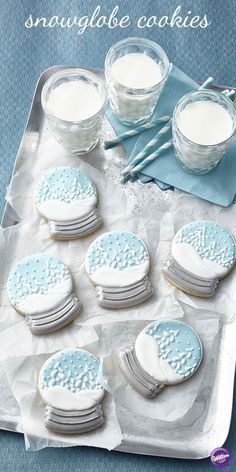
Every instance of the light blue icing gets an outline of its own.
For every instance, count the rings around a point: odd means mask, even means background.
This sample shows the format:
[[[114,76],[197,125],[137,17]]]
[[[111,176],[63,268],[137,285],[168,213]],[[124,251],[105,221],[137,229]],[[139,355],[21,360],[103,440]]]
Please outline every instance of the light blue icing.
[[[232,235],[223,227],[212,221],[197,221],[184,226],[177,234],[175,240],[176,243],[186,243],[194,247],[200,257],[214,262],[228,269],[231,268],[235,261],[236,254],[235,241]]]
[[[120,271],[124,270],[129,267],[137,266],[149,260],[149,257],[147,249],[141,239],[132,233],[124,231],[115,231],[106,233],[98,237],[89,247],[87,255],[87,265],[89,274],[94,273],[98,268],[106,266],[114,268]]]
[[[51,256],[43,254],[35,254],[23,259],[17,264],[13,268],[10,273],[7,284],[7,289],[9,297],[13,305],[17,307],[21,300],[22,300],[33,294],[48,294],[49,289],[71,277],[68,267],[59,259],[54,256]]]
[[[174,371],[185,379],[189,377],[197,370],[202,358],[202,346],[199,338],[195,331],[189,326],[175,320],[167,320],[163,321],[152,323],[145,328],[144,332],[149,335],[155,338],[158,344],[159,357],[167,361]]]
[[[55,199],[66,203],[70,203],[76,200],[86,199],[93,196],[96,196],[96,189],[94,184],[86,174],[78,169],[69,167],[59,167],[46,173],[40,181],[36,189],[35,200],[36,205],[40,205],[44,201]]]
[[[100,372],[100,363],[97,358],[88,352],[77,348],[66,349],[57,353],[47,360],[41,371],[41,378],[42,380],[41,389],[47,389],[51,387],[58,386],[63,387],[72,392],[76,393],[82,390],[96,390],[102,388],[98,380],[98,376]]]

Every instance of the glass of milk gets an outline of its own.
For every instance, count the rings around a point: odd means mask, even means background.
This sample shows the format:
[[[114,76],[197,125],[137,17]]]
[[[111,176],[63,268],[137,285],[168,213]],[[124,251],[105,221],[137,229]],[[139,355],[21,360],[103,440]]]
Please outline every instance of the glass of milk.
[[[82,69],[76,68],[72,69],[65,69],[54,74],[45,84],[42,91],[42,105],[50,126],[58,141],[67,149],[72,153],[79,155],[90,151],[97,145],[99,138],[99,133],[106,107],[107,97],[105,84],[94,74]]]
[[[124,124],[131,125],[141,124],[148,120],[152,114],[154,110],[163,87],[168,75],[170,64],[167,56],[163,49],[156,43],[147,39],[141,38],[128,38],[117,43],[108,51],[105,62],[105,74],[107,83],[110,102],[113,111]]]
[[[204,174],[215,168],[232,141],[236,126],[236,110],[232,101],[220,93],[210,90],[198,90],[200,91],[191,92],[181,98],[174,109],[172,128],[174,145],[176,158],[181,164],[184,169],[192,173]]]

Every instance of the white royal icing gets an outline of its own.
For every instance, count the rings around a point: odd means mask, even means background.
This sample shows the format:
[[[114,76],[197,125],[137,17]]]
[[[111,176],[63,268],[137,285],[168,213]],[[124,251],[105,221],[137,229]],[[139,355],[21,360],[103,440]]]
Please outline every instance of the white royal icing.
[[[148,273],[150,265],[149,255],[146,247],[139,237],[132,233],[124,231],[112,231],[114,232],[105,233],[98,237],[90,246],[87,253],[85,263],[86,271],[92,281],[95,285],[100,285],[104,287],[124,287],[138,282],[144,278]]]
[[[87,351],[76,348],[70,348],[59,352],[50,357],[43,365],[40,372],[38,382],[39,389],[41,396],[45,403],[62,410],[84,410],[92,407],[102,400],[104,394],[104,390],[100,384],[98,378],[100,370],[100,363],[97,358]]]
[[[199,338],[193,329],[189,326],[176,320],[163,320],[161,321],[156,321],[150,324],[137,336],[135,344],[135,354],[142,368],[146,372],[156,380],[167,385],[181,383],[195,373],[200,364],[202,357],[202,346]]]
[[[58,307],[72,291],[73,286],[71,274],[69,269],[61,260],[56,257],[45,254],[34,254],[18,262],[12,269],[9,276],[7,284],[7,289],[9,298],[13,306],[20,312],[25,315],[31,314],[42,313],[49,311]]]
[[[222,226],[210,221],[197,221],[189,224],[180,229],[175,236],[172,243],[171,252],[173,257],[180,266],[194,275],[212,279],[216,279],[224,277],[233,267],[235,260],[235,241],[231,234]]]
[[[78,200],[70,203],[67,203],[56,200],[48,200],[41,203],[38,207],[39,212],[49,220],[53,220],[63,222],[69,221],[80,218],[90,213],[91,210],[96,207],[97,199],[95,195],[86,199],[80,201],[78,206]]]
[[[76,393],[71,392],[62,387],[58,386],[54,386],[46,390],[40,389],[41,396],[46,403],[54,407],[59,409],[70,410],[78,410],[78,411],[90,408],[94,406],[103,399],[104,395],[104,390],[100,389],[95,391],[88,390],[84,390],[80,392]]]
[[[62,222],[66,222],[71,220],[78,219],[90,213],[97,203],[97,195],[95,186],[89,177],[79,169],[70,167],[58,167],[47,172],[42,178],[38,184],[35,193],[35,203],[40,214],[49,220],[53,220]]]
[[[155,339],[148,335],[143,332],[141,332],[137,338],[135,344],[135,352],[138,360],[142,368],[151,376],[155,379],[166,384],[171,383],[179,383],[183,381],[182,377],[173,370],[169,365],[167,361],[159,357],[159,350],[158,345]]]
[[[148,260],[138,266],[127,268],[122,271],[117,270],[108,266],[106,266],[99,268],[92,274],[91,279],[96,285],[100,285],[104,287],[122,287],[131,285],[143,279],[148,273],[150,264]]]
[[[49,289],[47,294],[33,294],[24,299],[19,303],[17,308],[19,312],[26,315],[31,313],[31,315],[36,314],[43,313],[55,309],[55,307],[60,306],[62,303],[72,291],[72,279],[68,279],[58,284]]]

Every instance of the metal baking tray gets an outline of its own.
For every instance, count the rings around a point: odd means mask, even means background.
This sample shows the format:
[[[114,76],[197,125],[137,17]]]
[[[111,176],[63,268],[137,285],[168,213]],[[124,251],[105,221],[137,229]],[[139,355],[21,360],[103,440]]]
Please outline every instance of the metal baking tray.
[[[229,324],[222,324],[212,349],[210,362],[208,362],[206,375],[211,375],[215,380],[212,388],[199,394],[189,411],[181,418],[171,423],[130,414],[121,405],[117,404],[117,412],[123,435],[123,442],[116,450],[132,453],[189,459],[197,459],[208,457],[214,448],[223,445],[227,437],[230,424],[232,409],[235,362],[236,357],[234,333],[236,332],[236,321]],[[69,66],[54,66],[43,72],[37,83],[28,120],[19,149],[13,171],[13,176],[21,164],[32,156],[32,147],[36,149],[43,123],[45,118],[41,106],[41,90],[46,80],[54,73]],[[7,430],[18,432],[22,431],[21,427],[20,410],[0,369],[0,428]],[[17,224],[17,215],[7,202],[2,219],[2,226],[7,227]],[[155,185],[150,183],[145,185],[145,191],[150,191],[161,198],[164,209],[172,195],[171,191],[163,192]],[[100,167],[104,172],[103,151],[100,149],[100,155],[96,162],[90,160],[90,164]],[[8,416],[2,414],[2,407],[7,402],[11,411]],[[88,69],[99,76],[103,78],[103,71],[99,69]],[[117,151],[124,161],[125,154],[121,145]],[[111,132],[110,125],[106,119],[104,125]],[[220,90],[227,87],[213,87]],[[224,405],[224,413],[222,416],[222,405]],[[151,434],[150,430],[155,431],[155,435]]]

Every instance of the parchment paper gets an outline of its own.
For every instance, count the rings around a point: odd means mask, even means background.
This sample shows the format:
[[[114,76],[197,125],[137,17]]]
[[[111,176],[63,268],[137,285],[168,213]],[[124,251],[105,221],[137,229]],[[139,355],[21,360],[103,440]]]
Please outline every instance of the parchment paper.
[[[35,451],[47,447],[66,447],[70,446],[81,445],[101,447],[110,450],[119,445],[122,439],[122,434],[117,419],[114,399],[109,390],[108,384],[104,379],[103,384],[107,391],[102,404],[105,418],[105,423],[95,431],[88,433],[73,435],[61,435],[50,432],[44,425],[44,410],[45,406],[39,394],[37,384],[39,372],[44,362],[50,356],[41,354],[37,356],[19,357],[14,357],[9,359],[4,362],[4,368],[6,372],[7,379],[20,408],[22,423],[22,428],[24,433],[26,449]],[[96,342],[88,346],[88,350],[96,356],[101,358],[101,350]]]
[[[162,282],[159,262],[159,233],[162,214],[160,210],[155,211],[154,219],[134,211],[136,198],[124,192],[103,172],[90,164],[88,159],[81,159],[68,153],[52,136],[46,125],[42,133],[38,149],[32,152],[30,159],[23,161],[13,179],[7,198],[21,220],[17,226],[1,230],[0,237],[0,253],[3,257],[4,269],[0,274],[1,299],[0,318],[0,341],[4,357],[37,354],[54,351],[58,346],[62,349],[74,342],[81,336],[84,343],[85,325],[93,326],[104,321],[109,322],[133,319],[154,319],[159,316],[175,317],[181,315],[182,311],[180,306],[173,296],[173,289]],[[6,284],[8,275],[12,266],[22,258],[36,252],[42,252],[54,255],[63,260],[69,267],[72,273],[75,284],[75,291],[83,305],[83,310],[77,319],[65,328],[48,336],[38,337],[31,334],[23,318],[11,307],[6,290]],[[100,234],[108,230],[123,229],[133,231],[143,239],[149,250],[151,261],[150,279],[155,291],[154,296],[148,301],[140,306],[116,311],[102,308],[98,305],[95,290],[84,269],[84,261],[87,250],[91,242]],[[79,167],[86,172],[93,180],[97,187],[99,198],[99,209],[104,221],[103,227],[95,233],[83,239],[70,241],[54,241],[49,236],[48,225],[46,221],[38,215],[34,205],[34,193],[37,183],[43,174],[49,169],[64,165]],[[97,149],[92,152],[98,154],[97,159],[101,158]],[[90,336],[86,327],[86,336]]]
[[[154,419],[169,422],[177,420],[185,414],[192,406],[197,396],[201,394],[201,389],[206,381],[205,374],[210,357],[212,345],[213,341],[219,330],[219,321],[217,315],[199,310],[185,307],[185,315],[182,321],[186,322],[196,330],[200,337],[202,342],[204,355],[201,365],[196,373],[187,381],[179,385],[166,387],[164,391],[153,400],[149,400],[144,398],[129,385],[118,367],[114,369],[114,366],[118,366],[117,357],[117,353],[124,348],[133,345],[137,335],[147,324],[147,322],[140,321],[121,323],[117,323],[115,326],[105,325],[98,331],[100,341],[103,346],[104,359],[103,370],[104,377],[109,380],[109,384],[115,396],[115,400],[132,414],[136,415],[140,415]]]
[[[236,209],[235,205],[229,208],[222,208],[181,192],[176,191],[169,210],[169,214],[164,215],[161,222],[160,245],[163,249],[161,252],[165,260],[166,258],[165,248],[170,255],[170,249],[172,240],[176,232],[184,225],[192,221],[201,220],[211,220],[223,225],[236,237]],[[219,283],[214,296],[208,299],[203,299],[186,294],[177,289],[174,291],[177,300],[183,301],[193,307],[205,310],[218,311],[221,321],[230,322],[236,318],[236,271],[235,266],[230,273],[223,279]],[[167,281],[166,285],[170,285]]]
[[[235,296],[232,290],[236,275],[233,271],[218,287],[216,295],[210,300],[203,300],[184,294],[166,282],[161,274],[161,268],[169,254],[171,242],[176,230],[184,224],[197,219],[209,218],[224,224],[235,234],[236,211],[234,206],[224,210],[177,191],[161,192],[156,185],[131,182],[124,187],[120,183],[120,173],[125,164],[124,152],[118,148],[104,152],[101,145],[82,159],[68,154],[51,135],[45,125],[39,138],[39,149],[37,153],[38,136],[32,134],[32,151],[21,163],[14,177],[7,198],[21,221],[17,226],[0,231],[0,253],[3,264],[0,273],[1,306],[0,311],[0,331],[1,355],[14,396],[19,403],[27,447],[34,450],[49,445],[62,446],[73,445],[74,438],[69,439],[47,436],[42,425],[43,406],[36,390],[36,375],[47,353],[70,346],[94,343],[99,338],[100,353],[103,359],[103,371],[105,380],[112,392],[107,395],[108,409],[111,413],[112,427],[117,424],[114,412],[113,393],[117,413],[120,405],[127,410],[127,424],[131,415],[137,417],[137,425],[145,418],[165,421],[167,430],[172,423],[176,434],[177,423],[215,387],[211,372],[212,351],[216,337],[220,334],[219,327],[222,323],[231,321],[235,315]],[[184,319],[199,332],[204,348],[204,359],[201,367],[194,377],[181,385],[167,388],[159,397],[149,403],[127,385],[117,366],[115,353],[123,346],[133,342],[136,335],[148,322],[159,317],[176,318],[183,316],[184,307]],[[70,266],[75,282],[76,291],[84,306],[83,311],[77,320],[58,333],[41,338],[32,336],[23,318],[10,306],[6,292],[6,282],[11,266],[22,257],[38,251],[50,253],[59,257]],[[148,248],[151,258],[150,280],[155,289],[155,295],[150,301],[131,309],[114,312],[100,308],[96,302],[95,291],[84,271],[84,259],[88,246],[94,238],[103,232],[114,229],[124,229],[133,231],[142,237]],[[49,238],[47,223],[38,216],[33,204],[34,186],[46,170],[63,165],[72,165],[84,170],[96,183],[99,195],[99,209],[105,224],[99,231],[84,239],[70,242],[56,242]],[[91,435],[90,445],[110,448],[121,439],[117,428],[115,435],[100,437],[101,431]],[[111,135],[110,129],[105,125],[103,139]],[[9,420],[15,415],[14,405]],[[80,437],[77,441],[87,441],[87,434],[84,439]],[[7,411],[2,411],[2,415],[7,415]]]
[[[204,355],[202,363],[196,374],[189,380],[177,386],[167,387],[159,396],[152,400],[145,399],[128,385],[118,366],[117,359],[118,352],[123,348],[133,344],[138,333],[147,325],[147,321],[132,321],[118,322],[114,324],[106,323],[96,326],[99,341],[88,346],[88,349],[102,359],[102,376],[100,380],[104,387],[108,392],[105,397],[104,408],[106,423],[101,429],[89,434],[73,436],[59,435],[53,434],[44,427],[43,420],[44,405],[37,390],[37,380],[40,368],[48,355],[43,355],[11,358],[5,361],[3,366],[10,386],[20,408],[23,429],[25,437],[26,449],[37,450],[47,446],[60,447],[76,445],[91,445],[111,449],[119,445],[122,439],[122,433],[119,427],[116,415],[116,407],[126,409],[128,415],[147,418],[164,421],[168,423],[175,422],[185,416],[197,399],[204,395],[208,386],[212,389],[212,383],[207,373],[211,359],[212,345],[219,331],[219,322],[217,313],[205,312],[185,306],[185,314],[183,320],[192,326],[201,337]]]

